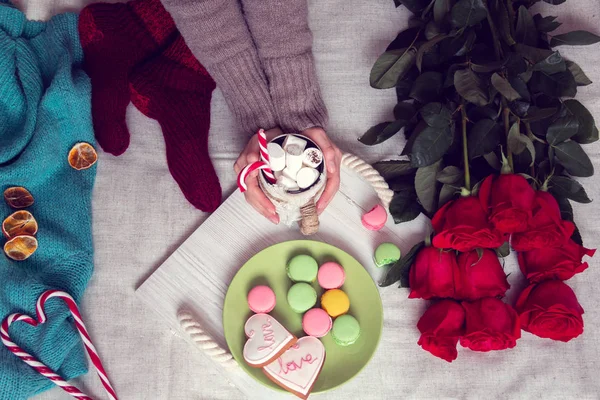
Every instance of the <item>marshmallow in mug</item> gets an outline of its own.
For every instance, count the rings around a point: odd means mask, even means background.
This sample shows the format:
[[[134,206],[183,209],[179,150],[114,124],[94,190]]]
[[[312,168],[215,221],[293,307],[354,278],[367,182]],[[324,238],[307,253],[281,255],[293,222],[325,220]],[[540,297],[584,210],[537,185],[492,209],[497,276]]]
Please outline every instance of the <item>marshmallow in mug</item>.
[[[288,152],[290,146],[294,145],[299,147],[300,151],[303,152],[307,145],[307,141],[303,139],[292,134],[289,134],[285,137],[282,148],[283,146],[284,151]]]
[[[268,144],[267,148],[269,156],[270,168],[275,172],[282,171],[286,166],[286,154],[282,147],[276,143],[272,142]]]
[[[292,171],[298,172],[302,168],[303,162],[304,157],[303,150],[299,145],[293,144],[286,147],[285,149],[286,153],[286,168]]]
[[[319,177],[320,173],[316,169],[309,167],[303,167],[298,172],[296,176],[296,180],[297,184],[300,189],[305,189],[311,186],[315,182],[316,182]]]
[[[323,155],[321,151],[317,148],[309,148],[304,150],[303,160],[303,164],[308,167],[316,168],[322,163],[323,159]]]

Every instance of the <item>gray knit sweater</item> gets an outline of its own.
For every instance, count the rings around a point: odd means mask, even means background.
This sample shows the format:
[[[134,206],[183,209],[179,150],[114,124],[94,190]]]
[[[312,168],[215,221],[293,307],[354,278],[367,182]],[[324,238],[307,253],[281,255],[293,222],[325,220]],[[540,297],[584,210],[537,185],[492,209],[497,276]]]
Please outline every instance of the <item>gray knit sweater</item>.
[[[312,35],[308,25],[308,13],[307,0],[161,0],[170,13],[192,52],[207,69],[221,89],[230,108],[239,121],[244,131],[252,134],[259,128],[269,129],[279,125],[284,131],[300,131],[313,126],[327,127],[327,111],[321,96],[312,53]]]

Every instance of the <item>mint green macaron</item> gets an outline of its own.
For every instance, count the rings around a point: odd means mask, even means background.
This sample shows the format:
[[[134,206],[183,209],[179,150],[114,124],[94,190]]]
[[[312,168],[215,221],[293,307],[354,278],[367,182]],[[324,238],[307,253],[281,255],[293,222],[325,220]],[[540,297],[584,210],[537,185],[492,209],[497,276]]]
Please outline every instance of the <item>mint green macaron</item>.
[[[318,269],[318,264],[316,260],[312,257],[308,255],[297,255],[290,260],[286,268],[287,274],[290,279],[294,282],[306,282],[311,283],[315,281],[317,277]]]
[[[294,312],[299,313],[304,313],[315,305],[317,301],[317,294],[314,288],[309,284],[304,282],[300,282],[293,285],[289,290],[287,296],[288,303]]]
[[[375,251],[374,258],[375,265],[380,268],[390,264],[396,263],[400,259],[401,255],[401,251],[395,244],[391,243],[381,243]]]
[[[331,335],[336,344],[343,346],[347,346],[351,345],[357,341],[360,336],[361,332],[360,326],[357,320],[352,316],[348,314],[344,314],[344,315],[337,317],[334,322],[331,332]]]

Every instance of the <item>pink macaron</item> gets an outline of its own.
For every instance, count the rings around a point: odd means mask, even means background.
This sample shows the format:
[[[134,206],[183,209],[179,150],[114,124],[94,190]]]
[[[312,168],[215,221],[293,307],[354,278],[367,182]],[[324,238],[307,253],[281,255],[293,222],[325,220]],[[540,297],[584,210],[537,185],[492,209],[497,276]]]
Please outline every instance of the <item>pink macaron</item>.
[[[256,313],[268,313],[273,310],[276,304],[276,297],[272,289],[267,286],[261,285],[253,288],[248,294],[247,299],[250,310]]]
[[[319,338],[324,336],[331,330],[332,324],[332,320],[330,316],[323,309],[319,308],[314,308],[309,310],[304,314],[302,322],[302,326],[304,331],[307,335]]]
[[[361,220],[364,227],[370,230],[377,231],[383,228],[387,220],[387,213],[384,207],[377,205],[369,211],[363,215]]]
[[[318,272],[317,279],[320,286],[325,289],[336,289],[340,288],[343,284],[345,280],[345,272],[343,267],[337,263],[333,262],[327,262],[320,266]]]

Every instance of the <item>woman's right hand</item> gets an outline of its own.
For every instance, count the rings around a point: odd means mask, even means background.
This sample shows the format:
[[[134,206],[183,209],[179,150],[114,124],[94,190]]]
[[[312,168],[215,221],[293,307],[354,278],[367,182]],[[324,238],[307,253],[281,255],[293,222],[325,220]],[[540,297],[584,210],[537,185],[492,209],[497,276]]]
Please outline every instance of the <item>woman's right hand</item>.
[[[247,189],[244,193],[247,202],[257,211],[276,225],[280,221],[274,205],[265,195],[259,185],[258,180],[259,169],[249,174],[246,180]],[[260,160],[260,150],[258,140],[258,135],[254,135],[240,154],[234,165],[234,172],[238,175],[244,167],[252,163]],[[265,132],[268,141],[283,133],[278,127]]]

